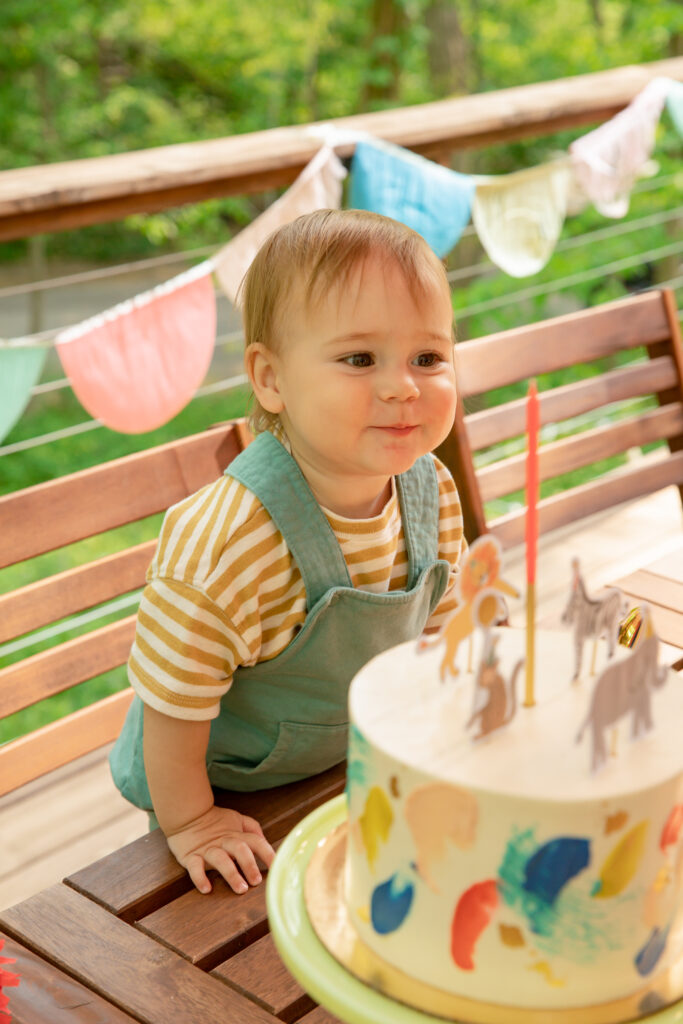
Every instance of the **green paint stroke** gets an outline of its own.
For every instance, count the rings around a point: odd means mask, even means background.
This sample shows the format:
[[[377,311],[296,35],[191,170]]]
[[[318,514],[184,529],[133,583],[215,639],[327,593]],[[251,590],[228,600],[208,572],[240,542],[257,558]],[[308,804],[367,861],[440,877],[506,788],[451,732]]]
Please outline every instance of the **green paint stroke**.
[[[367,740],[355,725],[351,724],[349,730],[349,748],[347,766],[347,776],[346,791],[349,796],[353,785],[366,787],[369,785],[372,756],[372,750]]]
[[[620,921],[632,897],[627,897],[612,901],[607,928],[607,914],[590,895],[594,880],[588,871],[583,872],[564,887],[552,905],[524,888],[526,864],[540,847],[533,829],[521,831],[514,830],[508,842],[499,871],[499,891],[505,904],[525,918],[532,933],[529,942],[547,954],[562,956],[574,963],[590,963],[598,951],[622,949],[626,944],[628,929],[626,921]]]

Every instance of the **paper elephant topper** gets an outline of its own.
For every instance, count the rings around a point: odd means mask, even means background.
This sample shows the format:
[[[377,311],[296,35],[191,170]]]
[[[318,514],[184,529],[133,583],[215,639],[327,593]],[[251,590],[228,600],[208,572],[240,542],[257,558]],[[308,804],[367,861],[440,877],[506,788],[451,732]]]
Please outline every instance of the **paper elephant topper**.
[[[611,754],[616,755],[617,726],[622,718],[631,715],[631,737],[636,740],[653,728],[652,703],[653,690],[661,688],[668,678],[668,670],[658,664],[659,641],[654,629],[651,611],[648,605],[641,605],[640,610],[640,630],[628,656],[608,663],[596,681],[588,705],[587,712],[576,737],[576,743],[581,741],[586,730],[590,728],[591,746],[591,767],[594,772],[606,762],[608,755],[605,733],[611,729]]]
[[[443,643],[444,652],[440,667],[440,677],[443,682],[448,674],[457,677],[459,673],[456,657],[459,646],[465,638],[470,637],[476,627],[486,630],[507,618],[507,607],[502,594],[518,597],[518,591],[510,584],[501,578],[501,546],[497,539],[490,535],[483,535],[472,543],[463,559],[455,587],[455,592],[458,602],[457,608],[447,619],[439,633],[430,639],[422,638],[418,641],[418,651]]]
[[[588,639],[594,640],[591,674],[593,676],[598,639],[602,636],[606,636],[608,648],[608,657],[612,658],[617,643],[620,617],[626,612],[627,607],[621,591],[616,588],[610,588],[597,598],[589,598],[580,570],[579,560],[575,557],[572,561],[572,581],[569,599],[562,615],[562,622],[573,626],[575,653],[575,663],[573,680],[577,680],[581,672],[584,642]]]

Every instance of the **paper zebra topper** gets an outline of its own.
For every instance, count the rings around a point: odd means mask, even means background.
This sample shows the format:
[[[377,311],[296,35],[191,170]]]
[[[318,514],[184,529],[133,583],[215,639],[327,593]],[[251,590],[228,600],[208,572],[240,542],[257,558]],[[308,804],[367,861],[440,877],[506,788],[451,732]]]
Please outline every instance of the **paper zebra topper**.
[[[606,636],[608,648],[608,657],[612,658],[618,639],[619,620],[626,612],[627,608],[624,597],[618,588],[609,588],[601,597],[589,598],[580,570],[579,560],[575,557],[572,561],[572,582],[569,599],[562,615],[562,623],[573,625],[575,652],[575,665],[573,681],[578,680],[581,672],[584,644],[587,639],[594,639],[591,674],[595,672],[595,660],[598,639],[602,636]]]

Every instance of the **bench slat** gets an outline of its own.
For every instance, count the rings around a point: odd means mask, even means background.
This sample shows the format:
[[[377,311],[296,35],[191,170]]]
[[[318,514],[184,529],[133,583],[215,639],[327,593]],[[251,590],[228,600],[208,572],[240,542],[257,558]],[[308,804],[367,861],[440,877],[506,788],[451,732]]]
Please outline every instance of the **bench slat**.
[[[604,427],[600,427],[539,447],[539,473],[541,482],[622,453],[629,449],[671,437],[683,432],[683,405],[679,404],[648,411],[638,418],[619,421]],[[482,500],[489,501],[525,488],[526,452],[506,459],[477,471]]]
[[[669,356],[662,356],[650,361],[637,363],[590,378],[539,393],[540,419],[541,426],[590,412],[607,404],[674,389],[678,380],[673,359]],[[521,398],[495,407],[466,415],[467,434],[471,448],[475,451],[521,435],[526,431],[526,398]],[[675,401],[674,395],[668,401]]]
[[[460,393],[463,398],[494,390],[526,378],[554,371],[670,338],[670,327],[666,317],[660,292],[653,292],[576,313],[554,318],[550,331],[547,321],[502,332],[472,341],[460,343],[457,347],[457,368]],[[591,330],[583,328],[587,319]]]
[[[590,514],[604,510],[622,502],[637,498],[673,484],[680,486],[683,482],[683,451],[670,454],[667,458],[644,467],[629,467],[592,482],[542,500],[538,504],[539,531],[545,532]],[[523,542],[525,527],[525,508],[492,520],[487,528],[498,537],[505,548]]]
[[[233,423],[198,435],[119,459],[0,498],[0,521],[4,524],[0,536],[0,568],[162,511],[217,477],[242,448],[246,429]]]
[[[45,698],[61,692],[105,672],[126,664],[135,633],[136,615],[131,615],[79,637],[15,663],[0,671],[0,716],[5,716],[30,706]]]
[[[132,690],[126,689],[64,717],[23,737],[0,746],[0,797],[32,780],[112,742],[119,734],[133,695]]]
[[[144,586],[146,572],[156,547],[155,539],[79,567],[60,573],[0,596],[0,643],[19,636]]]

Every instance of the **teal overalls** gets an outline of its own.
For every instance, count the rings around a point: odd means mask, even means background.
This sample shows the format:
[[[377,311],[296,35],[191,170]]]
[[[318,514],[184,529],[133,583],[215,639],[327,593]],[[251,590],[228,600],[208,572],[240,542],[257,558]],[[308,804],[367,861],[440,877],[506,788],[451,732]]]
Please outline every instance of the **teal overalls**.
[[[222,698],[220,716],[212,721],[207,756],[208,776],[213,786],[244,791],[263,789],[302,779],[340,763],[346,756],[348,723],[347,692],[353,676],[371,657],[396,644],[418,637],[447,587],[449,562],[438,559],[438,485],[432,457],[423,455],[410,470],[396,478],[409,566],[406,590],[375,594],[353,588],[341,548],[295,460],[271,433],[262,433],[225,470],[256,495],[283,536],[301,573],[307,596],[307,615],[302,627],[286,648],[273,659],[236,670],[230,690]],[[136,695],[110,759],[115,784],[130,801],[149,811],[152,805],[144,772],[143,753],[143,704]]]

